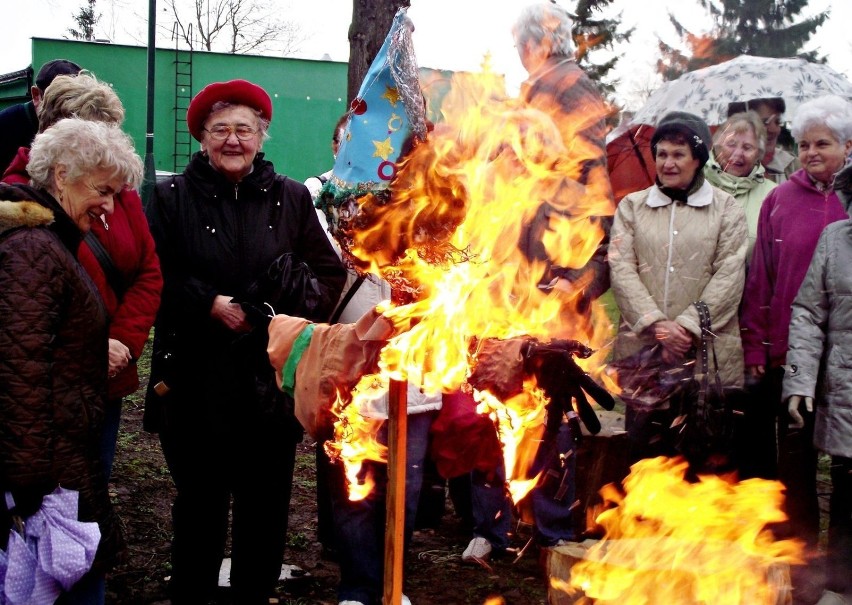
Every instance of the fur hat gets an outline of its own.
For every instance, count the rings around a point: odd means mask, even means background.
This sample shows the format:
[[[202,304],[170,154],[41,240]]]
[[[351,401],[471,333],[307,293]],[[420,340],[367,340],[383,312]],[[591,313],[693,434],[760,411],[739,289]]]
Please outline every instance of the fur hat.
[[[662,116],[651,139],[652,154],[656,157],[656,145],[665,135],[678,133],[685,136],[687,143],[691,149],[694,157],[699,159],[701,168],[708,161],[712,138],[710,130],[706,123],[698,116],[686,112],[674,111]]]
[[[191,101],[187,111],[187,120],[188,130],[196,140],[201,141],[203,134],[203,127],[213,105],[221,101],[247,106],[259,111],[262,118],[271,121],[272,115],[272,105],[271,98],[265,90],[257,85],[242,79],[230,80],[232,81],[211,83],[203,88]]]

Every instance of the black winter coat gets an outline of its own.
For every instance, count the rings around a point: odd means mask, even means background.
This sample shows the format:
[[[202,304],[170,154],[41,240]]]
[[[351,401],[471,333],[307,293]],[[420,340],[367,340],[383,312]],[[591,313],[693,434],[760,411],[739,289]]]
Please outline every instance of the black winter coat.
[[[260,324],[249,336],[235,334],[210,316],[213,300],[219,294],[243,301],[251,284],[283,253],[290,251],[306,262],[318,279],[323,301],[321,313],[327,316],[336,304],[346,273],[321,227],[307,190],[302,184],[275,173],[273,165],[258,153],[251,173],[235,185],[210,165],[205,155],[196,152],[183,174],[159,183],[147,213],[162,268],[164,287],[160,311],[155,326],[155,353],[146,409],[146,429],[157,430],[170,413],[188,414],[209,425],[205,428],[225,431],[232,423],[252,416],[265,394],[265,372],[272,369],[266,354],[267,328]],[[151,389],[163,378],[172,390],[166,397],[158,396]],[[186,402],[198,396],[203,388],[206,404],[195,409]],[[235,408],[235,401],[249,402]]]
[[[95,287],[75,257],[82,235],[76,226],[51,195],[23,186],[0,185],[0,380],[0,490],[30,498],[49,494],[57,485],[79,491],[79,519],[99,522],[102,535],[97,558],[99,567],[111,563],[122,543],[119,527],[109,501],[106,482],[98,455],[106,392],[107,370],[107,313]]]

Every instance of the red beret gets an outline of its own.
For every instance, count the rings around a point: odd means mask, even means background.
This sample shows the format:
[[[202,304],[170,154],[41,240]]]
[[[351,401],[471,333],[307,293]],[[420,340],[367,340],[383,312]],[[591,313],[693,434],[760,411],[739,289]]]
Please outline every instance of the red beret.
[[[201,141],[204,123],[209,115],[212,106],[216,103],[222,101],[247,106],[259,111],[262,118],[271,121],[272,113],[272,101],[264,89],[257,85],[242,79],[237,79],[226,82],[220,82],[212,83],[204,87],[191,101],[187,111],[187,123],[189,131],[196,140]]]

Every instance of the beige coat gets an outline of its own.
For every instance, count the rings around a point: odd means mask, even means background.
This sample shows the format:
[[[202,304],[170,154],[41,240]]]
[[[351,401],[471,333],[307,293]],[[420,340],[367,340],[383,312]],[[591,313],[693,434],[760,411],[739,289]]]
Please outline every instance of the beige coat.
[[[747,240],[746,218],[742,207],[733,197],[705,183],[686,203],[674,203],[655,186],[626,196],[619,204],[615,216],[608,256],[613,290],[622,318],[614,349],[614,359],[622,359],[636,352],[645,345],[653,343],[653,336],[646,331],[653,323],[662,320],[673,320],[690,332],[697,342],[700,337],[699,318],[692,301],[703,300],[710,310],[720,375],[724,385],[742,385],[743,361],[737,314],[743,289]]]

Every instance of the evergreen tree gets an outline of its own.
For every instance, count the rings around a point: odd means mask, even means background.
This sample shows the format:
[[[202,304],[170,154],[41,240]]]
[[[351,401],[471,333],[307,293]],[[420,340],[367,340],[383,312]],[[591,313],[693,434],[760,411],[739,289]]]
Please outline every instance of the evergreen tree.
[[[629,40],[634,28],[624,31],[617,31],[621,23],[620,14],[614,18],[605,18],[601,13],[612,4],[612,0],[578,0],[572,16],[574,20],[573,39],[576,49],[577,62],[591,79],[596,82],[605,96],[611,97],[615,89],[615,82],[606,81],[606,77],[621,57],[612,54],[614,44]],[[611,56],[601,62],[592,62],[597,50],[607,50]]]
[[[686,72],[720,63],[743,54],[770,57],[787,57],[800,56],[810,61],[821,61],[816,52],[802,53],[801,49],[827,17],[827,12],[820,13],[812,17],[800,19],[799,16],[810,0],[750,0],[746,3],[739,0],[698,0],[699,5],[708,12],[715,25],[706,33],[695,33],[688,30],[669,12],[669,17],[677,33],[686,43],[688,50],[686,54],[660,40],[659,45],[662,58],[658,62],[658,71],[665,80],[671,80]]]
[[[71,37],[78,40],[92,41],[95,40],[94,28],[102,16],[96,13],[95,6],[96,0],[86,0],[86,5],[81,7],[78,13],[72,16],[74,20],[77,24],[77,28],[70,28],[67,30]]]

